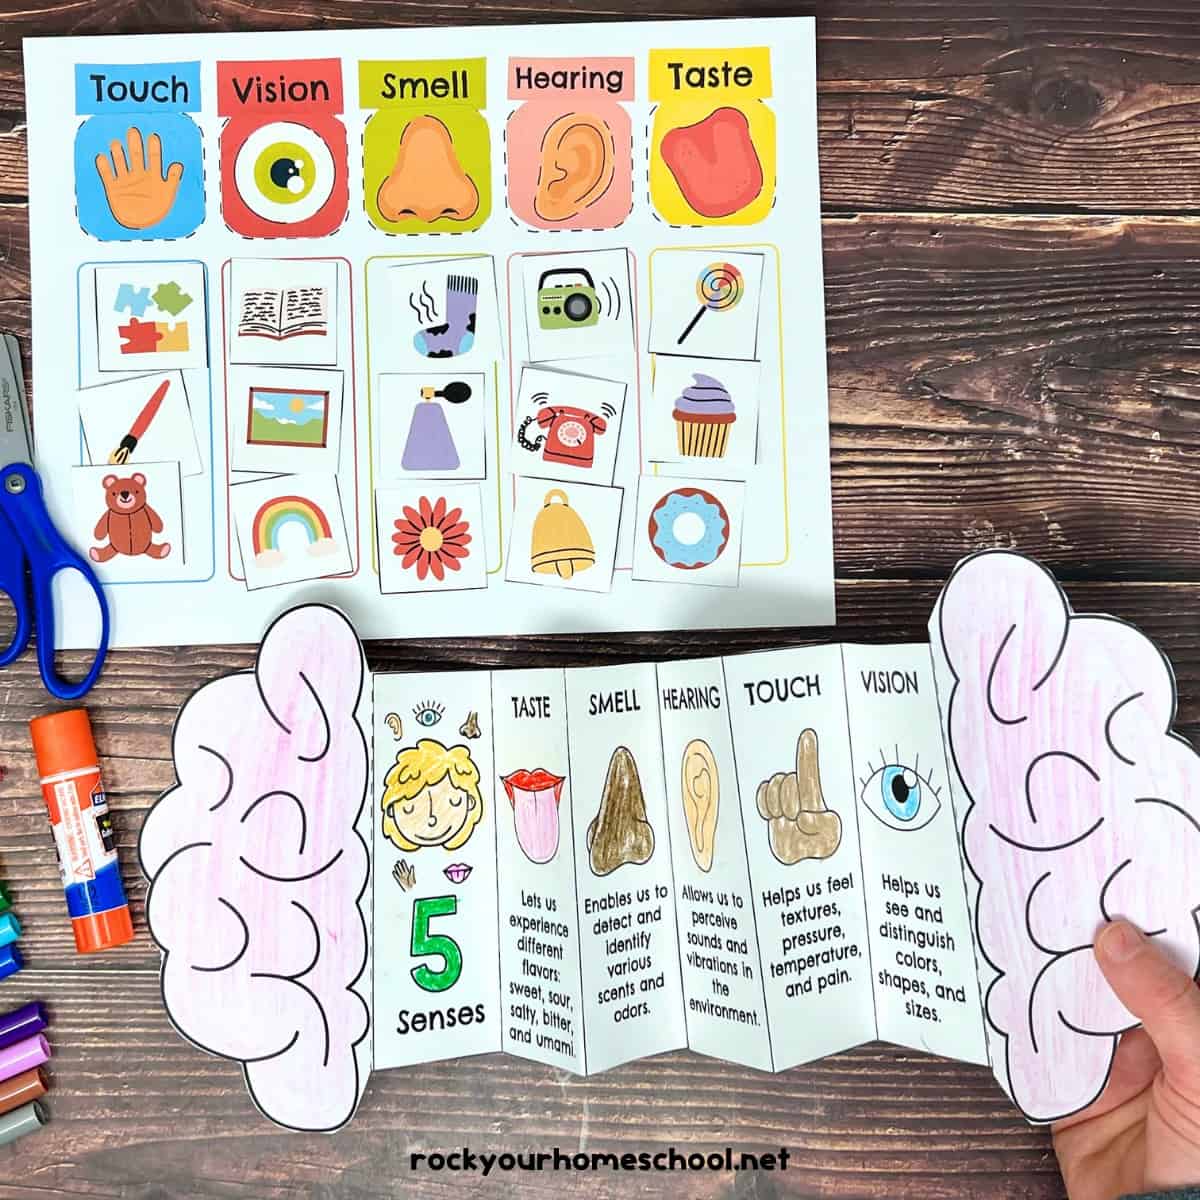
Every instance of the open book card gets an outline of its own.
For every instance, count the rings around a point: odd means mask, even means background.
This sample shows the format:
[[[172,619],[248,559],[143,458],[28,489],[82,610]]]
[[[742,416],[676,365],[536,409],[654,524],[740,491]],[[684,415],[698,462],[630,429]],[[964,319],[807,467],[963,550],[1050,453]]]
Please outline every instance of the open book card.
[[[1141,923],[1194,973],[1200,888],[1200,757],[1170,732],[1175,696],[1170,668],[1146,638],[1112,618],[1075,616],[1051,576],[1026,558],[997,551],[964,561],[947,585],[931,620],[932,645],[813,646],[711,659],[592,668],[379,675],[364,683],[361,652],[343,617],[319,605],[293,610],[268,631],[255,672],[207,685],[182,710],[173,746],[179,782],[149,815],[142,838],[151,929],[164,951],[164,990],[174,1023],[194,1043],[243,1062],[253,1098],[269,1117],[292,1127],[327,1130],[351,1118],[366,1071],[499,1050],[584,1075],[679,1046],[763,1070],[781,1070],[876,1038],[991,1067],[1027,1118],[1045,1122],[1077,1110],[1103,1090],[1119,1033],[1134,1024],[1094,968],[1090,946],[1101,923],[1120,914]],[[286,982],[269,1037],[252,1035],[262,972]],[[218,995],[236,995],[248,1018],[233,1024]],[[290,646],[321,646],[320,662],[296,663]],[[373,870],[368,891],[359,832],[369,840]],[[179,896],[220,896],[204,914]],[[354,786],[326,787],[335,766]],[[312,1030],[325,1029],[322,1055],[313,1050]],[[372,1014],[368,1038],[356,999]]]

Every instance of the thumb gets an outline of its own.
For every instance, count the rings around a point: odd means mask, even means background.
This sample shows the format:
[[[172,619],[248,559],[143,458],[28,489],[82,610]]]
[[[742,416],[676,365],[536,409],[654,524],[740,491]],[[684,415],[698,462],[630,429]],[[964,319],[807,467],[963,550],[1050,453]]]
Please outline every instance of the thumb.
[[[180,162],[172,162],[168,167],[166,177],[166,182],[170,184],[178,184],[182,177],[184,172],[184,165]]]
[[[1142,1024],[1161,1057],[1165,1074],[1183,1095],[1200,1104],[1200,1002],[1200,992],[1191,976],[1177,966],[1135,926],[1123,919],[1106,924],[1095,940],[1095,954],[1100,968],[1117,997]]]

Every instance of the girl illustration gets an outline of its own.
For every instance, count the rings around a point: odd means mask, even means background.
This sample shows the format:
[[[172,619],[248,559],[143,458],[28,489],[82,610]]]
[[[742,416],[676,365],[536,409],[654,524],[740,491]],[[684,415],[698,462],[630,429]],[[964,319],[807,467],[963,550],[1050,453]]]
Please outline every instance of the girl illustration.
[[[382,829],[386,837],[399,849],[411,852],[426,847],[441,846],[448,851],[456,850],[467,842],[483,814],[483,803],[479,788],[480,775],[467,747],[461,744],[449,749],[434,739],[420,739],[415,747],[400,751],[384,780]]]

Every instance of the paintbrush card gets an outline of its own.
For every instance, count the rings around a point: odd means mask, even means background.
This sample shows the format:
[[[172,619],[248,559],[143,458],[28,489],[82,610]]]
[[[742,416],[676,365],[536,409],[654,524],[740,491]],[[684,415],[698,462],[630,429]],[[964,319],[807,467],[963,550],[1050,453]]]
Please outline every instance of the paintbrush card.
[[[105,465],[136,467],[146,463],[179,461],[182,476],[203,475],[204,469],[199,451],[183,374],[177,370],[123,380],[78,391],[77,399],[88,463],[98,466]]]
[[[310,473],[282,476],[234,485],[229,491],[231,511],[239,545],[247,590],[251,590],[340,575],[353,569],[337,480],[333,474]]]
[[[295,473],[320,470],[336,474],[340,461],[344,374],[339,370],[290,368],[230,367],[228,383],[230,465],[234,472]]]
[[[230,264],[229,283],[231,298],[228,335],[230,364],[268,364],[330,366],[338,365],[338,267],[333,260],[236,258]]]
[[[95,317],[98,365],[100,372],[124,372],[207,367],[208,355],[204,266],[195,262],[142,263],[95,267]]]

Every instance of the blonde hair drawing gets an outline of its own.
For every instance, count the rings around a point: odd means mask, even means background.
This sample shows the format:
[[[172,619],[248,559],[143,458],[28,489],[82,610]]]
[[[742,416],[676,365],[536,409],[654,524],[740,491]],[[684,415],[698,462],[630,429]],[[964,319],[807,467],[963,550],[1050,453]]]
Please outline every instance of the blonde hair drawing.
[[[434,739],[420,739],[416,746],[398,752],[394,763],[385,776],[381,802],[383,834],[399,849],[412,852],[425,847],[440,845],[447,851],[455,850],[467,842],[483,814],[483,800],[479,789],[480,773],[465,744],[448,748]]]

